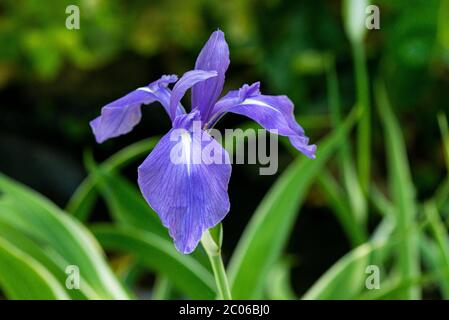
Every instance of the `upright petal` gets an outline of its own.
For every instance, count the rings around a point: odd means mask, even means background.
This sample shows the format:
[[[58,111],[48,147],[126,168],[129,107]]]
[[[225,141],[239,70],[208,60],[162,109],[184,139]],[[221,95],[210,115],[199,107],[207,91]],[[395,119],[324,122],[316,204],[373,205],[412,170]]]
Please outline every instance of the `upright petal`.
[[[231,172],[231,168],[227,152],[211,136],[201,129],[199,115],[196,110],[194,114],[183,115],[175,120],[173,129],[161,139],[154,149],[138,169],[138,181],[140,189],[149,205],[157,212],[162,222],[168,229],[178,251],[185,254],[190,253],[195,249],[204,231],[218,224],[228,213],[230,206],[227,190]],[[213,150],[213,161],[207,156],[211,155],[207,151]]]
[[[229,49],[222,31],[218,30],[213,32],[209,39],[201,51],[198,57],[195,65],[195,69],[208,70],[206,71],[214,70],[218,73],[217,77],[208,80],[195,85],[192,90],[192,108],[198,107],[200,110],[203,117],[203,121],[207,121],[214,103],[217,101],[222,91],[225,79],[225,74],[230,62],[229,55]]]
[[[187,91],[189,89],[193,86],[198,83],[217,76],[217,71],[192,70],[185,73],[174,86],[170,102],[170,114],[174,120],[176,116],[175,114],[176,110],[176,106],[179,105],[180,101]],[[193,106],[192,105],[192,109],[197,107]]]
[[[168,111],[171,93],[170,89],[167,88],[168,84],[176,81],[177,77],[174,75],[167,76],[165,75],[158,80],[150,84],[146,87],[139,88],[135,90],[123,97],[110,103],[102,108],[101,115],[89,122],[98,143],[101,143],[110,138],[125,134],[131,131],[135,125],[139,123],[141,119],[141,105],[151,103],[158,100],[164,107]]]
[[[261,94],[259,89],[260,85],[258,82],[250,86],[245,84],[240,90],[230,92],[215,104],[208,126],[213,126],[218,119],[223,115],[228,112],[244,115],[252,119],[269,131],[288,137],[293,146],[310,158],[315,158],[316,145],[309,145],[309,140],[305,135],[303,128],[296,122],[293,111],[295,106],[287,96],[271,96]]]

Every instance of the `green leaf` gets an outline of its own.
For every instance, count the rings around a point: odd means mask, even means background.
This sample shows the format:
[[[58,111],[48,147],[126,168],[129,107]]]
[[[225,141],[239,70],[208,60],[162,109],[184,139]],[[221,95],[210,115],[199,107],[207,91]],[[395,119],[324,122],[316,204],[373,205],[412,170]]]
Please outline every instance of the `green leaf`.
[[[153,233],[126,226],[116,226],[100,225],[92,228],[93,232],[104,248],[133,255],[140,260],[142,264],[160,275],[164,275],[168,280],[182,292],[195,299],[213,299],[215,296],[215,285],[213,276],[208,270],[190,255],[184,255],[176,251],[171,241]]]
[[[152,300],[170,300],[171,296],[172,286],[171,284],[165,276],[157,276],[153,287]]]
[[[441,285],[441,289],[445,299],[449,299],[449,241],[447,232],[444,223],[441,219],[439,215],[436,207],[434,203],[429,202],[424,205],[424,211],[429,221],[429,227],[434,239],[436,246],[435,255],[434,255],[437,260],[434,264],[436,271],[440,273],[442,281],[440,281]]]
[[[266,282],[266,294],[270,300],[296,300],[297,298],[291,286],[291,282],[290,273],[292,265],[291,259],[285,258],[276,263],[270,272]]]
[[[352,250],[338,261],[327,271],[319,279],[305,294],[302,299],[311,300],[342,299],[353,299],[360,293],[363,288],[364,279],[366,278],[365,269],[368,264],[371,253],[380,245],[375,246],[370,243],[366,243]]]
[[[423,234],[421,237],[419,245],[420,245],[420,250],[426,270],[433,270],[435,274],[435,284],[439,286],[441,294],[444,299],[448,299],[449,295],[449,282],[447,279],[444,268],[441,268],[442,264],[444,264],[443,257],[441,256],[441,252],[438,247],[434,240]]]
[[[338,164],[342,174],[341,179],[343,180],[344,190],[329,171],[325,169],[318,177],[318,183],[326,196],[328,202],[353,246],[353,248],[367,241],[368,238],[366,230],[367,210],[366,200],[358,180],[352,160],[350,145],[346,143],[343,143],[338,153],[339,158]],[[337,74],[335,68],[335,63],[334,59],[330,59],[326,72],[327,80],[327,89],[328,101],[330,108],[333,128],[338,128],[341,124],[341,112],[339,86]]]
[[[97,166],[91,157],[88,157],[87,166],[91,175],[96,181],[101,193],[105,199],[107,205],[112,216],[118,223],[132,226],[152,232],[164,237],[168,237],[167,229],[163,227],[161,222],[157,215],[146,202],[137,188],[125,179],[113,172],[104,169],[104,166]]]
[[[12,244],[4,239],[0,237],[0,286],[3,290],[6,296],[10,299],[45,300],[60,299],[69,299],[64,289],[55,277],[37,261],[20,250]]]
[[[389,217],[385,217],[377,227],[370,241],[355,248],[341,258],[318,279],[305,294],[302,299],[312,300],[317,299],[355,299],[363,290],[365,280],[367,276],[365,272],[366,268],[371,262],[375,264],[380,268],[383,263],[386,256],[386,252],[390,251],[392,246],[397,243],[391,239],[391,228],[386,227],[391,223]]]
[[[389,174],[390,188],[393,198],[397,223],[397,230],[399,234],[405,235],[409,229],[415,228],[417,211],[414,186],[412,180],[404,141],[399,124],[392,111],[387,95],[386,89],[381,83],[377,83],[376,90],[376,94],[377,104],[384,128],[384,135],[387,157],[387,165]],[[399,267],[401,275],[404,279],[414,279],[419,278],[420,271],[419,260],[418,233],[409,233],[406,240],[404,240],[398,248],[397,252]],[[419,286],[408,288],[404,294],[403,298],[410,299],[420,299],[420,293]]]
[[[354,217],[357,226],[353,226],[361,231],[359,233],[366,233],[367,209],[367,202],[358,178],[352,158],[352,152],[350,144],[344,143],[341,147],[339,153],[339,164],[342,175],[343,184],[346,191],[346,196],[348,199],[349,207],[346,215]],[[326,74],[327,76],[327,89],[328,101],[330,108],[332,119],[333,128],[338,128],[341,124],[341,101],[339,89],[339,83],[334,60],[331,61],[328,66]],[[357,239],[357,237],[353,235],[357,241],[357,246],[367,240],[367,236]]]
[[[317,158],[315,160],[307,159],[301,156],[290,165],[272,187],[257,209],[246,228],[231,259],[228,271],[233,299],[253,299],[261,296],[267,275],[280,256],[290,236],[299,208],[302,203],[313,180],[339,145],[345,140],[347,134],[355,122],[357,114],[353,112],[341,127],[335,131],[318,146]]]
[[[441,0],[440,5],[438,21],[437,38],[441,46],[445,48],[445,50],[449,51],[449,1],[447,0]]]
[[[367,29],[365,23],[367,16],[365,11],[370,2],[369,0],[344,0],[342,3],[342,12],[345,30],[351,44],[355,70],[355,80],[357,95],[357,106],[362,112],[357,131],[357,170],[361,188],[365,196],[368,192],[368,188],[370,180],[371,160],[371,116],[369,75],[368,74],[365,50],[363,40]]]
[[[437,188],[433,197],[433,201],[436,205],[438,210],[441,209],[448,199],[449,197],[449,130],[446,116],[442,113],[438,113],[438,122],[440,130],[442,140],[442,144],[445,160],[447,172],[446,178],[443,180]],[[446,2],[449,3],[449,1]]]
[[[446,167],[449,174],[449,131],[447,119],[444,113],[439,113],[437,119],[438,117],[438,122],[442,139],[442,143],[443,147],[446,166]]]
[[[445,176],[447,177],[440,183],[435,192],[432,198],[436,205],[439,210],[442,209],[445,204],[449,198],[449,176]]]
[[[367,236],[360,224],[352,213],[351,207],[348,202],[346,195],[337,183],[329,171],[325,170],[318,176],[318,182],[328,199],[328,202],[346,234],[354,247],[366,242]]]
[[[49,247],[40,245],[39,241],[28,237],[22,232],[16,229],[11,225],[0,220],[0,233],[3,239],[9,242],[42,265],[46,269],[56,278],[58,282],[62,284],[66,281],[68,276],[65,271],[69,263],[60,255],[51,248]],[[97,299],[101,298],[90,287],[86,281],[80,276],[80,283],[83,283],[78,290],[66,290],[72,299]],[[14,211],[10,211],[10,214],[15,214]],[[1,203],[0,206],[4,207],[4,203]]]
[[[158,142],[160,137],[151,137],[153,138],[143,140],[135,143],[121,150],[102,163],[101,168],[107,172],[113,172],[118,170],[149,153]],[[68,203],[66,208],[67,212],[71,213],[81,221],[86,221],[88,218],[96,199],[95,186],[97,182],[92,176],[88,176],[79,186]]]
[[[383,216],[390,216],[394,217],[395,212],[394,211],[394,207],[390,200],[386,198],[386,196],[381,192],[376,184],[372,184],[370,188],[370,200],[375,209]]]
[[[405,291],[412,287],[419,285],[424,285],[431,282],[434,277],[422,275],[420,277],[412,279],[400,279],[396,277],[389,279],[383,283],[380,289],[376,290],[372,290],[365,292],[356,299],[360,300],[395,300],[399,296]]]
[[[385,213],[384,217],[377,227],[373,232],[371,236],[371,241],[383,241],[387,239],[394,234],[396,226],[396,220],[393,214],[393,211]],[[372,263],[381,267],[385,267],[385,265],[389,260],[394,253],[392,247],[387,247],[382,250],[375,251],[373,254]]]
[[[392,249],[400,246],[407,238],[411,234],[420,232],[420,226],[416,226],[416,228],[408,230],[406,235],[393,235],[391,226],[392,222],[388,215],[379,223],[368,243],[363,244],[352,250],[340,259],[317,280],[302,298],[307,300],[324,299],[355,299],[364,293],[365,280],[369,274],[365,273],[367,265],[373,264],[379,267],[382,275],[387,274],[381,268]],[[381,276],[381,289],[384,284],[384,276]]]
[[[105,260],[100,247],[93,236],[76,220],[62,211],[47,199],[24,186],[0,174],[0,189],[10,201],[9,207],[0,206],[0,220],[13,226],[31,238],[37,240],[43,246],[49,246],[71,265],[75,265],[79,268],[81,275],[99,296],[106,299],[127,299],[128,295],[110,269]]]

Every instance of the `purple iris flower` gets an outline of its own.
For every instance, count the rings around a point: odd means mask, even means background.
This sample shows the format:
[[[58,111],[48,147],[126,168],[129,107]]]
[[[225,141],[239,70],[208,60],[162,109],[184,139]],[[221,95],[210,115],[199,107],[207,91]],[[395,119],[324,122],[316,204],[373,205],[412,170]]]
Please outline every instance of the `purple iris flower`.
[[[108,139],[130,132],[141,119],[141,105],[159,101],[166,110],[172,122],[172,128],[160,141],[138,169],[138,182],[141,192],[148,203],[158,214],[164,226],[168,228],[177,250],[185,254],[190,253],[196,248],[204,231],[218,224],[229,212],[230,206],[227,190],[231,172],[231,167],[227,151],[206,132],[224,115],[229,112],[247,116],[258,123],[267,130],[288,137],[293,146],[310,158],[315,158],[316,146],[310,145],[303,129],[295,120],[293,111],[294,106],[287,96],[273,96],[261,94],[259,82],[243,86],[238,90],[231,91],[220,99],[224,83],[226,71],[229,65],[229,49],[222,31],[216,30],[210,37],[198,56],[194,70],[188,71],[179,79],[174,75],[164,76],[145,87],[139,88],[123,97],[103,107],[100,116],[93,120],[90,124],[97,141],[101,143]],[[202,159],[193,162],[193,157],[206,147],[214,149],[215,156],[225,161],[207,163]],[[188,89],[192,91],[191,99],[192,109],[188,114],[180,102]],[[171,158],[171,152],[181,146],[179,151],[188,160],[180,163],[174,163]],[[181,134],[181,144],[172,137],[175,130],[184,130],[186,134]],[[201,137],[193,133],[194,123],[200,123]],[[168,87],[170,83],[176,83],[171,91]]]

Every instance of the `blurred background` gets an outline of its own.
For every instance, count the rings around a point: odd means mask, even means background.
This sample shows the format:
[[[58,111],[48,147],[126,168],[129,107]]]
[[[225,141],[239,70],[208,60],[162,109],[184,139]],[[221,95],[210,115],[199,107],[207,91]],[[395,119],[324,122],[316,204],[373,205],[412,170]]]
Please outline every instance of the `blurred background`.
[[[193,68],[197,55],[210,34],[218,28],[224,31],[231,53],[231,62],[224,91],[239,88],[242,84],[261,81],[264,94],[286,94],[294,101],[297,118],[315,144],[332,129],[326,85],[326,67],[330,58],[334,62],[338,76],[342,111],[346,115],[356,102],[357,97],[351,44],[345,33],[341,1],[222,0],[136,0],[130,1],[82,0],[0,0],[0,172],[29,186],[63,207],[87,174],[83,161],[83,152],[90,149],[99,162],[133,142],[167,132],[170,122],[163,109],[156,104],[143,108],[143,120],[132,133],[97,145],[87,123],[100,113],[101,107],[138,87],[144,86],[164,74],[181,74]],[[445,175],[445,165],[436,113],[449,111],[449,2],[444,0],[375,0],[380,9],[380,30],[369,30],[364,41],[368,71],[371,80],[382,76],[405,139],[417,200],[424,200],[431,196]],[[329,206],[321,188],[313,185],[302,208],[286,250],[292,265],[292,286],[296,293],[302,294],[339,258],[351,249],[351,245]],[[224,223],[225,235],[223,253],[225,260],[229,257],[252,214],[277,177],[294,158],[281,145],[279,174],[274,176],[259,176],[258,165],[234,165],[229,191],[232,208]],[[377,182],[381,191],[386,188],[385,142],[380,132],[382,125],[375,110],[372,117],[372,180]],[[65,26],[67,6],[73,4],[80,7],[80,30],[68,30]],[[233,114],[224,118],[217,128],[231,128],[247,122],[245,118]],[[91,221],[108,221],[106,206],[98,200]],[[125,174],[134,184],[139,160],[126,167]],[[427,298],[442,297],[434,287],[428,286],[423,294]],[[373,228],[380,219],[373,214],[368,221],[368,229]]]

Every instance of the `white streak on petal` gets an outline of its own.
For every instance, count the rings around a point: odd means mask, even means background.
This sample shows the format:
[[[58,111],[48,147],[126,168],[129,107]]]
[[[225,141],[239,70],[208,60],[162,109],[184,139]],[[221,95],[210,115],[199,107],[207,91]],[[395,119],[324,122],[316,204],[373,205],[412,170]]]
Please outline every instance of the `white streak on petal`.
[[[273,110],[279,113],[280,113],[280,111],[273,107],[261,101],[249,98],[247,99],[246,99],[239,105],[256,105],[268,108]]]
[[[155,92],[147,87],[141,87],[136,90],[144,91],[150,93],[154,94],[153,93]]]

